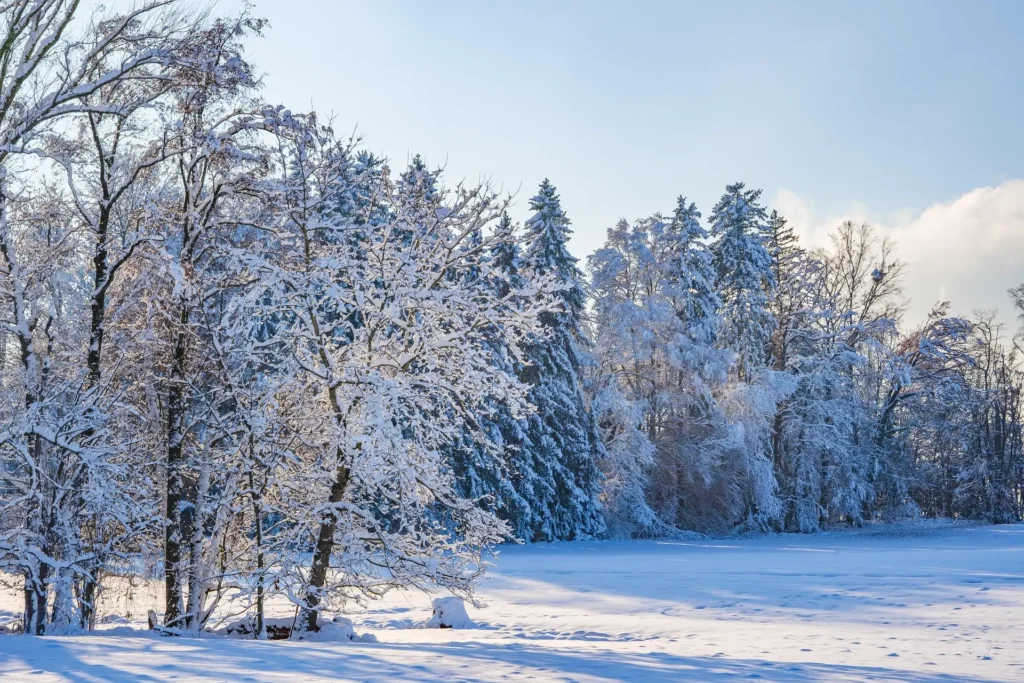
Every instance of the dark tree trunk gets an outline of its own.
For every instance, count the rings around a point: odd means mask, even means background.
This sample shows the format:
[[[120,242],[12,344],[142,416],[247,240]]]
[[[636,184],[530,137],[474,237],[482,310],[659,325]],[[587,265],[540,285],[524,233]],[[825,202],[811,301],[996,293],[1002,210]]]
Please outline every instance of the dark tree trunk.
[[[34,578],[26,575],[24,587],[24,618],[23,633],[27,635],[34,635],[41,636],[45,634],[46,620],[47,586],[47,581],[49,574],[49,565],[39,564],[38,575]]]
[[[264,600],[265,596],[264,577],[264,563],[262,517],[262,490],[257,491],[255,484],[255,478],[251,468],[248,476],[254,520],[254,532],[256,544],[257,583],[256,604],[255,638],[259,638],[264,629]],[[249,437],[250,457],[255,458],[253,438]]]
[[[106,239],[109,222],[109,210],[101,210],[99,218],[93,257],[94,277],[94,286],[90,303],[90,335],[87,353],[88,387],[94,389],[99,385],[101,378],[101,357],[104,334],[106,307],[106,293],[108,285],[108,276],[113,276],[108,271],[108,252],[106,248]],[[89,630],[93,630],[95,609],[96,583],[99,570],[98,562],[89,563],[88,571],[84,573],[81,600],[81,628]],[[92,436],[91,428],[85,434],[85,439]],[[105,183],[104,185],[104,198],[108,200]]]
[[[333,540],[338,521],[337,510],[332,506],[342,501],[350,479],[350,471],[347,467],[339,465],[336,478],[332,485],[329,501],[332,507],[321,523],[311,565],[310,579],[305,598],[306,603],[299,617],[299,629],[308,632],[318,631],[318,608],[321,602],[320,592],[325,586],[331,557],[333,550]],[[339,463],[342,456],[339,452]]]
[[[184,367],[186,355],[186,339],[184,328],[189,318],[188,309],[182,305],[179,315],[180,328],[175,337],[168,392],[167,424],[166,507],[164,565],[165,581],[165,626],[177,627],[182,617],[183,603],[181,572],[183,534],[182,521],[182,507],[186,500],[184,480],[183,444],[184,400]]]
[[[36,595],[34,582],[31,576],[26,575],[24,586],[24,606],[23,629],[23,634],[32,634],[35,632],[36,600]]]

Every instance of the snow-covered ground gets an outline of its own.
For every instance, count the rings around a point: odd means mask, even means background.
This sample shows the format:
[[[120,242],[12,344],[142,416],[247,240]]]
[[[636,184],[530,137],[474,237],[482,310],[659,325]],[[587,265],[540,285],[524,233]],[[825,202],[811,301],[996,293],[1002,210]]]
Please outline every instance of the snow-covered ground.
[[[488,607],[469,611],[479,628],[468,630],[427,630],[408,627],[430,617],[430,595],[404,593],[350,614],[359,631],[375,634],[380,643],[312,643],[162,638],[120,627],[105,635],[33,638],[0,635],[0,680],[57,681],[549,681],[708,681],[757,680],[803,683],[813,681],[886,681],[906,683],[1024,681],[1024,525],[991,527],[918,525],[809,536],[785,536],[700,542],[602,542],[507,548],[480,592]],[[17,610],[17,594],[0,596],[0,615]],[[133,626],[141,627],[145,611],[133,615]],[[144,590],[136,592],[135,601],[148,599]]]

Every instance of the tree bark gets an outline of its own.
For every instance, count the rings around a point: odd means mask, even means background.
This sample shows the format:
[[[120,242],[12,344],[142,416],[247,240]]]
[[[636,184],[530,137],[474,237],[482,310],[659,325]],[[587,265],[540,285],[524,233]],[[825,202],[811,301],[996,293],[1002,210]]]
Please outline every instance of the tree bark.
[[[165,626],[175,627],[182,618],[183,602],[181,570],[183,534],[182,523],[182,505],[187,502],[185,492],[183,466],[184,374],[184,367],[186,355],[186,342],[184,329],[189,317],[187,308],[182,306],[179,313],[180,328],[175,336],[168,392],[167,426],[166,505],[164,563],[165,585]]]
[[[310,577],[305,598],[305,604],[299,618],[300,630],[307,632],[314,632],[318,630],[318,617],[321,600],[320,594],[325,585],[334,543],[334,534],[337,528],[338,516],[334,505],[342,501],[350,479],[350,469],[339,464],[335,481],[332,485],[329,501],[332,507],[321,523],[311,565]],[[341,463],[341,452],[338,457]]]
[[[259,639],[264,631],[264,597],[265,593],[264,578],[264,562],[262,516],[262,491],[257,492],[253,471],[250,467],[248,474],[248,480],[254,519],[254,532],[256,545],[257,586],[256,597],[256,618],[254,629],[255,638]],[[254,441],[250,433],[249,440],[250,457],[255,459]]]

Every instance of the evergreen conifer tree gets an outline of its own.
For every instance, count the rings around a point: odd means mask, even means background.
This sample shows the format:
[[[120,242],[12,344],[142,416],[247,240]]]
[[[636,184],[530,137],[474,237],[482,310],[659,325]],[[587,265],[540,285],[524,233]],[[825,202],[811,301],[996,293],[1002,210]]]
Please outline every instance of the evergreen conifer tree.
[[[737,382],[727,389],[723,407],[731,424],[736,445],[732,450],[736,469],[741,473],[739,488],[743,501],[743,524],[751,528],[767,528],[775,525],[782,511],[777,494],[778,486],[770,454],[774,419],[778,401],[788,392],[786,378],[767,371],[768,348],[777,324],[770,308],[776,285],[768,237],[767,214],[759,202],[761,190],[747,190],[743,182],[729,185],[711,215],[712,252],[717,273],[718,290],[722,305],[720,311],[722,321],[719,344],[735,353],[734,371]]]
[[[537,410],[527,418],[526,434],[530,444],[532,469],[537,478],[550,483],[534,493],[533,538],[537,540],[570,539],[599,535],[604,529],[598,498],[601,477],[595,461],[601,456],[602,448],[597,426],[584,398],[582,372],[587,357],[585,349],[589,342],[583,327],[586,297],[582,273],[566,247],[571,231],[555,188],[545,179],[530,203],[533,214],[525,223],[525,270],[531,277],[552,277],[564,288],[557,294],[562,310],[542,314],[541,321],[548,334],[531,339],[527,349],[530,362],[522,377],[531,387],[529,399]]]
[[[531,522],[532,508],[530,502],[537,483],[530,463],[522,458],[523,453],[529,454],[523,419],[512,413],[507,402],[500,396],[489,396],[486,400],[488,410],[480,412],[472,423],[467,425],[452,451],[452,466],[460,494],[494,510],[510,527],[517,538],[532,538]],[[515,306],[517,301],[509,294],[526,284],[521,276],[519,247],[511,220],[504,211],[486,248],[487,274],[478,265],[468,269],[460,276],[470,283],[487,276],[496,297],[508,300],[508,305]],[[490,347],[495,367],[513,376],[521,373],[522,369],[510,347],[512,342],[502,330],[496,328],[490,336]],[[470,251],[484,248],[483,235],[478,229],[472,233],[465,249]]]
[[[679,196],[672,218],[659,235],[661,244],[659,249],[666,265],[667,294],[675,304],[677,313],[684,323],[688,336],[694,344],[709,344],[714,342],[718,324],[717,311],[721,304],[715,286],[716,276],[712,255],[706,244],[708,233],[700,224],[701,214],[694,203],[687,204],[686,197]]]
[[[768,307],[775,288],[772,257],[768,250],[766,211],[759,203],[761,190],[748,190],[742,182],[729,185],[710,217],[713,241],[711,248],[717,273],[719,292],[722,303],[721,316],[723,321],[720,342],[737,354],[737,372],[740,378],[749,381],[765,363],[769,341],[775,328],[775,320]]]

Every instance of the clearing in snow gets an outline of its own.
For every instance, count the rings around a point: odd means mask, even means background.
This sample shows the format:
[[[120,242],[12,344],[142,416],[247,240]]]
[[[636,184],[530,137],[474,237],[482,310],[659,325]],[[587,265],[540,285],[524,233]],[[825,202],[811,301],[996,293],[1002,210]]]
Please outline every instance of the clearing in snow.
[[[416,628],[431,618],[431,596],[401,592],[349,614],[357,632],[375,635],[379,642],[259,642],[212,637],[197,639],[159,637],[145,632],[145,605],[134,605],[132,620],[108,619],[107,631],[80,637],[0,636],[0,681],[526,681],[728,681],[745,679],[799,683],[815,681],[875,681],[909,683],[1024,682],[1024,525],[975,526],[922,524],[820,534],[681,542],[608,542],[545,544],[506,548],[478,594],[488,606],[469,610],[475,629]],[[10,591],[0,598],[0,622],[16,616],[21,597]],[[276,603],[272,616],[287,617],[289,606]],[[139,591],[135,601],[156,598]]]

